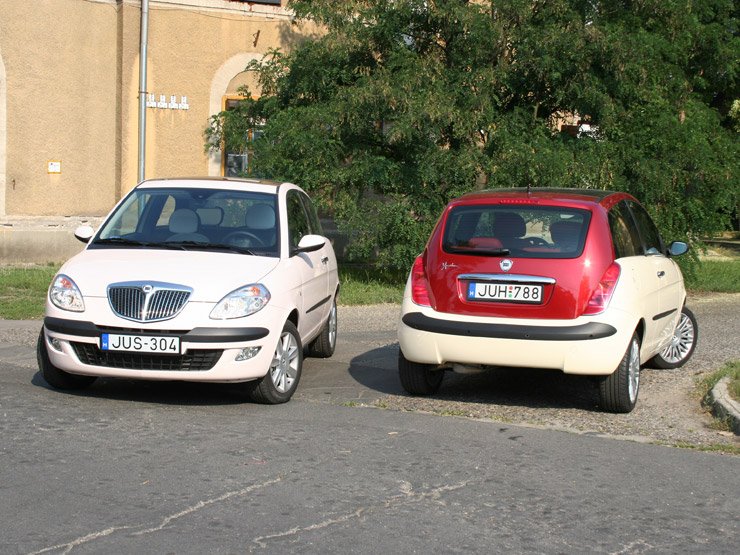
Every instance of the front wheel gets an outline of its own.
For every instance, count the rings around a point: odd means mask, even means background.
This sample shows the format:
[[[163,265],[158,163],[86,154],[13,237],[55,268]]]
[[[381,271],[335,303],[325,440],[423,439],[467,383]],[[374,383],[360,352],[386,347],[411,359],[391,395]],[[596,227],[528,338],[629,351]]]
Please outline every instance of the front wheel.
[[[284,326],[279,339],[267,374],[259,380],[247,383],[247,392],[253,401],[265,404],[275,404],[284,403],[290,400],[298,385],[302,371],[303,351],[299,334],[292,322],[288,321]]]
[[[398,365],[399,375],[402,386],[409,394],[416,395],[431,395],[438,391],[444,376],[444,370],[435,370],[433,365],[418,363],[407,360],[399,348]]]
[[[618,367],[612,374],[601,379],[599,385],[599,397],[601,407],[607,411],[617,413],[630,413],[635,406],[638,397],[640,378],[640,344],[637,334],[633,333],[625,354]]]
[[[677,368],[684,365],[691,357],[695,349],[698,337],[698,327],[696,319],[693,312],[684,306],[670,342],[661,352],[651,359],[651,365],[661,369],[670,369]]]
[[[53,365],[49,358],[44,330],[42,327],[37,343],[37,362],[40,370],[46,382],[51,386],[57,389],[70,390],[83,389],[89,386],[96,380],[96,376],[79,375],[71,374],[60,369]]]

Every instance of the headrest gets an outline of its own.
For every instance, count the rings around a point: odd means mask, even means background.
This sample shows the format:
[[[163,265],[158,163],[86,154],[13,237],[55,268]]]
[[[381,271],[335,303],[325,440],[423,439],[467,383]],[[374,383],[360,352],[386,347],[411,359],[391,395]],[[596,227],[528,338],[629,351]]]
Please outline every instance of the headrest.
[[[246,224],[249,229],[262,230],[273,229],[275,226],[275,210],[270,206],[265,204],[253,205],[247,212],[246,219]]]
[[[223,209],[219,207],[212,207],[208,208],[201,208],[195,209],[198,215],[203,226],[204,225],[216,226],[222,223],[224,213]]]
[[[526,225],[524,219],[518,214],[511,212],[499,212],[496,215],[493,225],[494,236],[501,238],[519,238],[524,236],[526,232]]]
[[[197,213],[189,209],[177,209],[172,214],[169,220],[169,231],[174,234],[189,233],[194,233],[198,231],[199,222]]]
[[[579,222],[571,221],[559,221],[551,224],[550,229],[550,233],[552,238],[555,243],[576,243],[580,235],[581,225]]]

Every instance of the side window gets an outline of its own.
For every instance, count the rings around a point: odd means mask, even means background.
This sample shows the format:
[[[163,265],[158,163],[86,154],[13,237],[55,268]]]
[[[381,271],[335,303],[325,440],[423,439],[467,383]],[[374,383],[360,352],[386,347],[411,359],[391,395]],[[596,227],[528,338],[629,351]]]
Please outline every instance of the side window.
[[[310,233],[319,235],[323,235],[323,230],[319,219],[315,207],[310,199],[304,194],[299,194],[304,206],[308,218]]]
[[[628,210],[624,203],[620,203],[610,210],[608,215],[610,228],[615,251],[615,258],[621,258],[631,256],[635,256],[641,254],[641,245],[639,237]]]
[[[287,195],[287,211],[289,234],[289,244],[291,248],[297,247],[302,237],[310,232],[309,222],[300,197],[300,193],[295,190],[290,190]]]
[[[635,219],[640,236],[644,246],[644,254],[658,254],[664,252],[663,245],[657,228],[649,215],[643,207],[634,202],[628,202],[628,205]]]

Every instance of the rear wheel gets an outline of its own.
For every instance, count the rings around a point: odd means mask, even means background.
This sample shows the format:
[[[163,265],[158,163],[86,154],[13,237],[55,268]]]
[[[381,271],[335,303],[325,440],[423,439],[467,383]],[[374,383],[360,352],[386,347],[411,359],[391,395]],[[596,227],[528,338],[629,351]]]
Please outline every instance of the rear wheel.
[[[303,355],[300,337],[294,325],[289,320],[284,326],[279,339],[267,374],[259,380],[254,382],[248,382],[247,387],[248,394],[253,401],[265,404],[276,404],[288,402],[298,386],[302,370]]]
[[[309,355],[320,358],[327,358],[332,356],[335,350],[337,335],[337,313],[336,296],[332,301],[332,305],[330,311],[329,316],[320,334],[309,346]]]
[[[53,365],[49,358],[44,330],[42,327],[37,343],[37,362],[40,370],[46,382],[51,386],[57,389],[71,390],[78,389],[83,389],[89,386],[96,380],[96,376],[78,375],[69,373],[62,370]]]
[[[650,362],[652,366],[663,369],[670,369],[677,368],[685,364],[691,357],[695,349],[698,337],[698,327],[696,319],[692,311],[684,306],[670,342],[659,354],[652,358]]]
[[[398,365],[400,380],[403,387],[409,394],[416,395],[431,395],[438,391],[444,376],[444,370],[435,370],[433,365],[418,363],[407,360],[399,349]]]
[[[599,386],[600,405],[606,411],[618,413],[630,413],[635,406],[638,397],[640,378],[640,345],[638,335],[634,332],[624,356],[614,373],[601,379]]]

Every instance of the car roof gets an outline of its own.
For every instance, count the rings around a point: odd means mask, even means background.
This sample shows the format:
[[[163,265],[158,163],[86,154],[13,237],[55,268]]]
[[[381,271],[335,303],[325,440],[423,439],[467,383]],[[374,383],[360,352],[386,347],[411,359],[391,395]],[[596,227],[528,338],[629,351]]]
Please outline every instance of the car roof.
[[[534,202],[541,201],[546,204],[560,204],[572,206],[591,206],[599,204],[607,208],[611,206],[620,200],[625,199],[635,200],[632,196],[626,193],[606,190],[592,189],[560,188],[535,187],[529,188],[520,187],[514,188],[490,189],[468,193],[454,200],[449,204],[481,204],[498,201],[504,204],[510,203],[514,204],[518,201]]]
[[[177,178],[165,178],[149,179],[140,183],[137,188],[179,187],[184,188],[205,188],[238,190],[276,194],[282,186],[299,188],[291,183],[260,179],[252,179],[225,177],[179,177]]]

